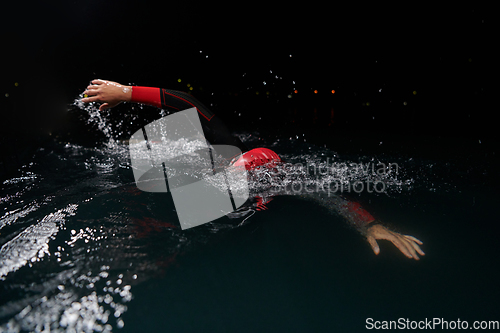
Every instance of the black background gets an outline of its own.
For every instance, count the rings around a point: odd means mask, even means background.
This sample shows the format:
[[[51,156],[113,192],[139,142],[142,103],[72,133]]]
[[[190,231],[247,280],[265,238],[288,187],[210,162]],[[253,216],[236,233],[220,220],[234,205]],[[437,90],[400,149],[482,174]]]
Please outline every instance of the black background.
[[[331,135],[463,137],[478,140],[494,139],[496,127],[486,97],[492,69],[489,60],[494,41],[492,23],[487,16],[489,10],[470,3],[451,6],[424,6],[418,2],[400,5],[313,3],[216,3],[131,1],[93,1],[28,2],[9,3],[3,11],[3,25],[1,90],[2,140],[4,156],[38,146],[53,138],[69,141],[88,136],[90,128],[81,124],[85,114],[70,105],[92,79],[99,78],[133,84],[187,90],[187,82],[193,86],[193,94],[220,114],[230,128],[252,130],[275,129],[295,134],[310,131]],[[119,118],[131,110],[123,106],[111,111],[111,118]],[[140,127],[132,124],[124,136]]]

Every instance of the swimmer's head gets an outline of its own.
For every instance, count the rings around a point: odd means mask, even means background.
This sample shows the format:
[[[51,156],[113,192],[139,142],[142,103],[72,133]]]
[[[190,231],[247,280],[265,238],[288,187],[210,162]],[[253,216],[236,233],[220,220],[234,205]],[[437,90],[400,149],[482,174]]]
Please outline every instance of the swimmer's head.
[[[265,166],[263,165],[271,166],[275,165],[281,161],[280,157],[273,151],[269,149],[265,148],[256,148],[242,154],[237,160],[232,163],[233,166],[239,166],[244,167],[248,170],[252,170],[260,166]]]

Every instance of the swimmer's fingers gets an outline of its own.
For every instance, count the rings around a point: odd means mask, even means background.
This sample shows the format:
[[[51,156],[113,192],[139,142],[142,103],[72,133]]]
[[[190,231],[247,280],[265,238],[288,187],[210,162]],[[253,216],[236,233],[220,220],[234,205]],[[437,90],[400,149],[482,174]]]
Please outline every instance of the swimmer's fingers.
[[[99,79],[95,79],[90,82],[95,85],[100,85],[108,83],[109,81]]]
[[[85,94],[88,96],[97,96],[100,92],[99,90],[95,89],[88,89],[84,91],[84,95]]]
[[[423,242],[416,238],[412,236],[408,235],[405,235],[403,236],[415,242],[420,245],[424,244],[423,243]]]
[[[104,103],[100,105],[99,110],[102,111],[104,110],[113,107],[108,103]]]
[[[419,260],[419,258],[412,246],[409,244],[410,243],[401,237],[401,235],[397,234],[390,237],[388,238],[404,255],[411,259]]]
[[[371,236],[377,239],[384,239],[389,241],[393,243],[403,254],[409,258],[419,260],[418,256],[415,251],[415,250],[408,241],[404,239],[404,237],[400,234],[392,231],[381,225],[374,225],[368,229],[368,237]]]
[[[99,95],[100,91],[97,88],[97,86],[89,86],[83,93],[85,97],[84,98],[83,97],[81,101],[85,103],[97,102],[102,101],[99,99],[101,99]]]
[[[393,233],[382,225],[378,224],[370,227],[367,230],[367,240],[371,246],[375,254],[379,255],[380,251],[379,244],[375,241],[378,239],[382,239],[391,241],[396,247],[400,248],[401,251],[406,254],[401,248],[405,249],[404,247],[393,234]]]
[[[420,258],[417,252],[415,247],[412,245],[416,245],[414,242],[407,239],[404,236],[400,235],[400,238],[403,243],[404,243],[408,250],[411,254],[413,259],[418,260],[420,260]]]
[[[85,103],[98,102],[100,101],[100,97],[98,96],[93,96],[91,97],[86,97],[81,99],[81,101]]]
[[[410,244],[414,249],[417,252],[421,255],[425,255],[424,251],[420,249],[419,243],[421,246],[423,243],[414,237],[406,235],[404,237],[407,239]],[[418,242],[419,244],[417,244],[417,240]]]
[[[392,231],[381,225],[375,225],[367,229],[367,239],[376,254],[380,251],[377,244],[375,240],[378,239],[383,239],[387,240],[391,242],[406,256],[411,259],[420,260],[418,254],[425,255],[418,245],[423,243],[421,241],[412,236],[402,235],[396,232]],[[378,249],[378,252],[375,250]]]
[[[377,256],[380,252],[380,249],[378,244],[375,238],[371,236],[369,236],[368,235],[367,240],[371,246],[373,251]]]

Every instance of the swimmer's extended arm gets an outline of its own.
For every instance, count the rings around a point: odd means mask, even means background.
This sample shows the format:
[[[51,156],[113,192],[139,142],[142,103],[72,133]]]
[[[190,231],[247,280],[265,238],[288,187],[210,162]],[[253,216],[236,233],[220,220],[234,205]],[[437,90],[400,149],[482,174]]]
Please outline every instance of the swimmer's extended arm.
[[[301,197],[313,200],[328,208],[329,210],[333,208],[337,213],[345,218],[349,223],[352,226],[365,236],[372,249],[377,256],[380,252],[380,248],[376,240],[387,240],[391,242],[406,256],[411,259],[420,260],[419,255],[423,256],[425,253],[420,249],[421,241],[414,237],[409,235],[404,235],[389,229],[379,222],[358,203],[347,200],[340,196],[328,194],[320,192],[313,192],[306,191],[308,194],[301,194]],[[293,191],[286,191],[278,194],[298,194]]]
[[[380,248],[376,240],[386,240],[390,241],[406,256],[411,259],[420,260],[419,255],[425,255],[418,245],[422,245],[422,242],[413,236],[405,235],[392,231],[383,225],[377,220],[357,202],[345,200],[344,198],[338,197],[337,200],[336,210],[350,222],[359,232],[365,236],[372,249],[377,256],[380,252]]]
[[[337,211],[342,215],[366,237],[373,250],[377,256],[380,252],[380,248],[376,240],[379,239],[389,240],[405,255],[409,258],[419,260],[418,254],[425,255],[425,253],[420,249],[419,245],[422,245],[422,242],[413,236],[405,235],[390,230],[379,222],[357,202],[345,200],[344,198],[339,197],[340,202],[337,205]]]

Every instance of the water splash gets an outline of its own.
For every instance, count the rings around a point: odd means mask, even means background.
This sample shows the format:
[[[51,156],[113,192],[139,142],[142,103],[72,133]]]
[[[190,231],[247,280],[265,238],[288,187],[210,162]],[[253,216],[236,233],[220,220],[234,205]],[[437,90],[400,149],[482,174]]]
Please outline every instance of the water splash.
[[[163,269],[172,263],[176,255],[210,240],[213,234],[232,227],[227,221],[210,223],[196,230],[183,232],[176,225],[174,206],[161,195],[140,192],[133,181],[128,144],[118,141],[125,119],[113,123],[109,111],[100,111],[96,104],[84,104],[79,97],[74,104],[88,116],[88,124],[94,126],[106,136],[107,143],[89,149],[72,143],[66,143],[40,153],[36,161],[45,161],[46,169],[39,163],[27,164],[17,176],[5,181],[3,185],[9,192],[0,203],[4,209],[0,221],[2,248],[0,275],[9,292],[0,304],[1,331],[93,331],[108,332],[125,325],[123,315],[131,299],[135,284],[161,273]],[[429,176],[436,170],[435,162],[413,160],[407,157],[354,155],[342,156],[333,151],[307,143],[299,138],[265,138],[258,132],[236,134],[250,147],[272,147],[286,162],[271,168],[263,167],[252,170],[250,186],[251,195],[260,195],[264,201],[277,194],[270,191],[275,187],[285,185],[296,189],[304,183],[314,188],[322,184],[336,181],[345,186],[360,181],[381,181],[387,185],[385,194],[397,197],[399,193],[407,193],[416,187],[428,186],[427,190],[436,187],[438,191],[449,188],[438,178]],[[193,150],[194,146],[182,139],[163,143],[164,158]],[[241,223],[261,217],[253,210],[242,210],[231,215]],[[377,165],[398,163],[399,168],[377,173]],[[223,191],[226,185],[223,178],[210,178]],[[186,154],[187,163],[200,163],[195,155]]]
[[[55,235],[64,224],[66,215],[74,215],[78,205],[72,204],[67,207],[44,217],[40,222],[25,229],[13,239],[2,246],[0,250],[0,280],[4,280],[6,275],[17,270],[25,265],[29,262],[35,262],[43,258],[45,254],[48,254],[48,245],[49,239]],[[23,211],[23,214],[27,214],[30,209]]]
[[[387,194],[396,192],[400,193],[403,188],[410,189],[414,181],[412,178],[405,178],[400,172],[400,168],[375,173],[374,166],[384,166],[394,164],[393,162],[372,158],[368,161],[362,161],[363,157],[356,161],[344,159],[340,159],[336,153],[307,143],[296,135],[296,140],[287,143],[294,146],[293,151],[297,151],[297,146],[301,152],[311,151],[311,153],[296,154],[296,153],[283,154],[283,159],[289,162],[275,168],[273,173],[264,167],[254,171],[250,188],[251,192],[267,191],[270,187],[283,186],[296,186],[300,184],[309,184],[317,188],[325,184],[335,183],[350,189],[352,184],[374,183],[383,184],[383,192]],[[113,126],[107,117],[106,112],[101,112],[94,103],[85,104],[79,99],[75,99],[75,105],[88,113],[88,124],[97,124],[97,128],[108,138],[107,149],[117,149],[119,146],[113,138],[113,134],[119,131],[120,123]],[[189,150],[188,144],[181,139],[175,142],[171,140],[161,143],[162,158],[166,159],[170,156],[178,155],[180,151]],[[258,132],[252,133],[240,133],[236,134],[243,141],[250,144],[266,145],[267,140],[262,138]],[[92,163],[96,166],[105,170],[111,168],[109,164]],[[279,138],[267,146],[281,147],[287,144],[279,143]],[[220,180],[221,184],[213,184],[217,187],[224,188],[223,180]],[[166,115],[165,111],[161,110],[160,115]],[[278,173],[280,177],[273,177]],[[194,161],[191,163],[203,163]],[[331,160],[336,159],[332,164]]]
[[[116,142],[113,137],[114,131],[110,121],[107,117],[108,111],[100,111],[98,106],[96,102],[86,103],[82,102],[82,98],[85,98],[82,92],[75,101],[74,99],[73,105],[87,113],[89,117],[86,124],[92,124],[96,125],[99,131],[103,133],[108,140],[106,144],[107,148],[112,148],[116,147]]]

